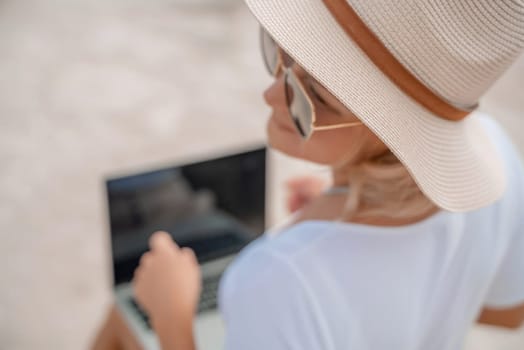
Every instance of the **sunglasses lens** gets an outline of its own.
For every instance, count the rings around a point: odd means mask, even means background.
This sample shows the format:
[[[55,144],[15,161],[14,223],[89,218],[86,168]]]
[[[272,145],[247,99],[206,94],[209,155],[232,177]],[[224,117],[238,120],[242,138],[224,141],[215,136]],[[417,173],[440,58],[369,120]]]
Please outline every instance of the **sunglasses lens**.
[[[261,42],[261,48],[264,62],[268,70],[271,75],[275,75],[276,73],[278,62],[278,46],[268,33],[261,27],[261,32],[260,36]]]
[[[311,129],[313,112],[312,107],[300,84],[298,79],[291,70],[286,70],[285,83],[285,94],[289,112],[295,124],[301,135],[305,138],[309,137],[312,131]]]

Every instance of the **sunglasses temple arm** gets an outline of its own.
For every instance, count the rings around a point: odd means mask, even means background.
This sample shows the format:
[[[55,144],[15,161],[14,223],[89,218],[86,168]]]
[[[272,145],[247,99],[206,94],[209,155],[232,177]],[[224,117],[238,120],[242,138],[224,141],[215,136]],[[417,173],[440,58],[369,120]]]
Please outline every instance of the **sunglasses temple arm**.
[[[350,122],[352,123],[339,124],[335,125],[323,126],[314,126],[314,129],[317,130],[329,130],[347,127],[351,127],[361,125],[364,123],[360,122]]]

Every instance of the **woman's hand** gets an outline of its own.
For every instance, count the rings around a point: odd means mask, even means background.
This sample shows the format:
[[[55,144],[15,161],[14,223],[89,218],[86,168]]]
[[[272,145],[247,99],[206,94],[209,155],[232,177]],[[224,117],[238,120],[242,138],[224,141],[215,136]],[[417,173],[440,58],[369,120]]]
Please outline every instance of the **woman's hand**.
[[[142,308],[148,313],[154,327],[156,322],[174,322],[178,324],[185,324],[192,321],[196,311],[201,290],[201,279],[199,266],[194,252],[188,248],[179,248],[167,232],[156,232],[151,237],[149,243],[151,250],[143,255],[135,272],[133,283],[135,297]]]
[[[289,212],[294,212],[302,208],[315,198],[320,195],[329,183],[324,179],[312,176],[302,176],[300,177],[296,177],[291,179],[286,182],[286,187],[288,191],[287,202],[287,208]]]

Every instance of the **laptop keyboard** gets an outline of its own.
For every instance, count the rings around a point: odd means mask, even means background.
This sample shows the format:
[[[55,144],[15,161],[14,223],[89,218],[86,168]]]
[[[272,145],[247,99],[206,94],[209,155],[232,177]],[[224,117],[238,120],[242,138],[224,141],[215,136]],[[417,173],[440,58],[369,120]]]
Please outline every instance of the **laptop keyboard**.
[[[217,295],[218,287],[221,275],[216,276],[212,276],[204,279],[202,291],[198,307],[198,312],[207,311],[205,310],[213,309],[217,307]]]
[[[198,307],[198,313],[208,310],[215,309],[217,306],[217,297],[218,287],[221,275],[213,276],[204,279],[202,289],[202,291]],[[146,324],[148,328],[152,328],[150,322],[149,318],[146,312],[142,310],[140,306],[137,303],[135,299],[131,297],[129,301],[132,306],[136,309],[142,320]]]

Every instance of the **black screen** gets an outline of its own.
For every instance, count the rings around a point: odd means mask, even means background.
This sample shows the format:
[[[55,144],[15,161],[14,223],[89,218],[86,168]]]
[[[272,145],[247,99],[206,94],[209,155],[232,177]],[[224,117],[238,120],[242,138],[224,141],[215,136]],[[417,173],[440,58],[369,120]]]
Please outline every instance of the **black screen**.
[[[201,262],[236,252],[263,232],[265,228],[265,206],[266,150],[262,148],[256,150],[186,165],[178,166],[107,180],[106,185],[109,207],[110,225],[115,283],[130,281],[140,257],[148,248],[148,239],[153,232],[160,230],[168,231],[179,245],[191,247]]]

